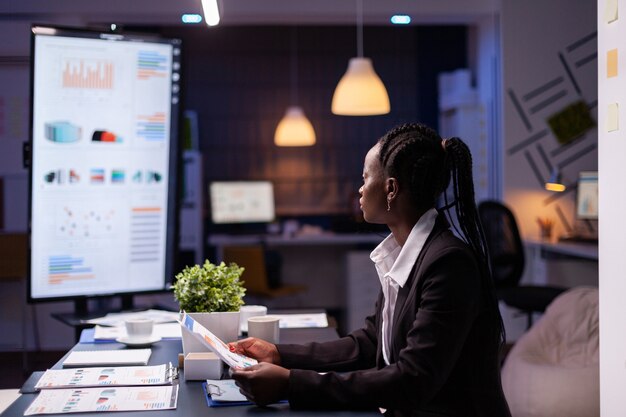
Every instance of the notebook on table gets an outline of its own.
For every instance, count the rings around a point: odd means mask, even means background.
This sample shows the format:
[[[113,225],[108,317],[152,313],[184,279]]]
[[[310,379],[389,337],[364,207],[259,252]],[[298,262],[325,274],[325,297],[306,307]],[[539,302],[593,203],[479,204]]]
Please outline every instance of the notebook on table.
[[[74,367],[105,366],[134,366],[147,365],[151,354],[151,349],[119,349],[117,350],[105,350],[83,351],[71,351],[67,358],[63,362],[63,368]]]

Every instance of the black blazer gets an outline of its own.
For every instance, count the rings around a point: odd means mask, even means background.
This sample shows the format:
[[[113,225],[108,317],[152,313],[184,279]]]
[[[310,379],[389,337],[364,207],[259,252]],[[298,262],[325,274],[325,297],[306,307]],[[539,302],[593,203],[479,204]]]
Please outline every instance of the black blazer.
[[[479,269],[473,254],[466,245],[452,234],[443,215],[439,215],[433,229],[426,242],[404,287],[400,289],[395,309],[390,350],[390,366],[383,361],[381,337],[383,295],[379,295],[374,314],[366,319],[365,327],[335,341],[302,345],[278,345],[282,366],[290,368],[289,401],[292,408],[339,409],[363,409],[381,407],[388,410],[387,415],[398,416],[462,416],[509,417],[510,413],[500,384],[499,347],[485,335],[494,331],[483,299]]]

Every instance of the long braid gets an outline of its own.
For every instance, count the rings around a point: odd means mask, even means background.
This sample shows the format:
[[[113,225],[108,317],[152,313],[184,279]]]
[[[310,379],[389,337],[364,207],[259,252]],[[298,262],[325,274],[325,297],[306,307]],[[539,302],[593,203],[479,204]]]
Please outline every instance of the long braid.
[[[436,131],[424,125],[414,123],[400,125],[390,131],[379,140],[379,161],[388,176],[397,178],[403,183],[408,184],[413,202],[418,210],[424,211],[435,206],[438,196],[444,195],[446,207],[454,206],[456,221],[448,214],[450,222],[461,239],[465,241],[475,255],[480,266],[483,292],[490,313],[494,319],[494,339],[498,340],[500,346],[505,342],[505,332],[491,276],[486,242],[476,207],[472,174],[472,159],[470,150],[462,140],[456,137],[443,141]],[[451,182],[454,201],[448,205],[446,190]]]
[[[492,281],[486,240],[476,205],[475,200],[474,185],[472,179],[472,159],[470,150],[461,139],[454,137],[445,141],[445,149],[449,156],[448,163],[451,174],[455,201],[455,210],[459,226],[466,241],[478,258],[482,270],[483,284],[483,292],[490,307],[490,311],[497,312],[499,308],[497,299]],[[505,342],[506,338],[505,330],[501,315],[496,315],[497,326],[496,331],[501,346]]]

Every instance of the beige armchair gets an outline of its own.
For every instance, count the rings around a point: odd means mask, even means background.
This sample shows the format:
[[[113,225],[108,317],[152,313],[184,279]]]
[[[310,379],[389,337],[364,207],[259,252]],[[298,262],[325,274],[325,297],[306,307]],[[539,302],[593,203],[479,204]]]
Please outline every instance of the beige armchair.
[[[589,287],[579,287],[567,291],[555,299],[538,322],[518,340],[507,357],[502,372],[502,385],[513,417],[600,417],[598,289]]]

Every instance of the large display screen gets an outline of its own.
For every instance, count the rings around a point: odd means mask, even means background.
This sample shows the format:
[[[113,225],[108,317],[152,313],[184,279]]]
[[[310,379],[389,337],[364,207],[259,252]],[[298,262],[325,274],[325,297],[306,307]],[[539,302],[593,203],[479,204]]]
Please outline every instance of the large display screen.
[[[180,84],[180,41],[148,35],[136,35],[36,26],[32,28],[31,95],[31,199],[30,210],[31,244],[29,301],[60,299],[71,297],[122,294],[164,290],[171,279],[175,243],[176,205],[175,201],[179,88]]]

